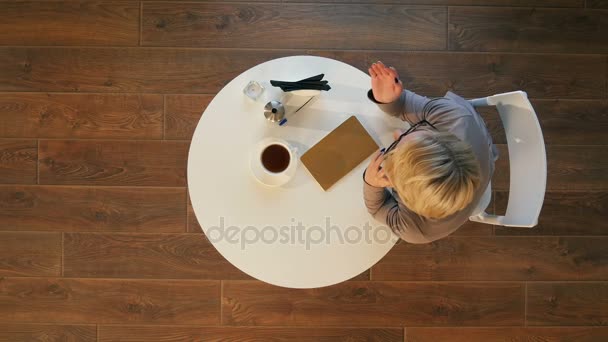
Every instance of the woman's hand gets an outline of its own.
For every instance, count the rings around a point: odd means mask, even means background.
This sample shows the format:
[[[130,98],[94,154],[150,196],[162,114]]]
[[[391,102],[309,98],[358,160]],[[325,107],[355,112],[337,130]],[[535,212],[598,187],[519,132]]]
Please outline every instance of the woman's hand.
[[[384,160],[383,149],[374,154],[370,163],[366,170],[364,179],[366,183],[372,186],[377,187],[389,187],[391,184],[386,175],[385,174],[384,169],[382,169],[381,164]]]
[[[374,97],[379,103],[388,103],[396,101],[403,91],[403,85],[396,70],[391,67],[387,67],[381,62],[379,61],[373,64],[368,70],[372,80],[372,89]]]

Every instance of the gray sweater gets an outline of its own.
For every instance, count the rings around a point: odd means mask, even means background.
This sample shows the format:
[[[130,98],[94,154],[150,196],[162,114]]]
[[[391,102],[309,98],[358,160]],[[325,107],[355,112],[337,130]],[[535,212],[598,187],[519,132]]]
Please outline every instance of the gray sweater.
[[[370,89],[368,96],[375,103],[386,113],[413,124],[425,119],[431,123],[440,131],[448,131],[455,135],[461,140],[470,144],[476,157],[480,164],[481,178],[480,185],[471,204],[464,209],[448,217],[441,219],[431,219],[418,215],[405,206],[394,189],[374,187],[364,182],[364,200],[368,210],[375,219],[385,223],[402,239],[411,243],[428,243],[442,238],[454,232],[468,220],[478,203],[491,179],[494,169],[494,162],[497,157],[496,149],[483,120],[467,100],[449,91],[443,98],[430,99],[405,90],[396,102],[385,104],[377,103]],[[426,126],[422,126],[418,129],[433,129]]]

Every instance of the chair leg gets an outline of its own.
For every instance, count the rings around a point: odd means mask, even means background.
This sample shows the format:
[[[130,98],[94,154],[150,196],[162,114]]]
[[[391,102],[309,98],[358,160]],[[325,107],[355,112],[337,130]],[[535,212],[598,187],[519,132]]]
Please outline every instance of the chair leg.
[[[473,99],[469,100],[469,104],[470,102],[472,106],[475,107],[491,106],[488,102],[487,98],[476,98],[478,99]]]

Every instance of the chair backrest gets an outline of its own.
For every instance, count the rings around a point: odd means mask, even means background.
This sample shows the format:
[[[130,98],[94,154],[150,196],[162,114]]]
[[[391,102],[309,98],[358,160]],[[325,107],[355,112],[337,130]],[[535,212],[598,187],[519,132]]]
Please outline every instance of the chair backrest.
[[[507,210],[505,216],[485,215],[492,217],[495,224],[509,226],[532,227],[537,224],[544,198],[546,187],[547,170],[545,145],[540,125],[535,112],[524,91],[520,91],[507,93],[490,96],[484,99],[472,100],[471,103],[475,106],[485,105],[496,106],[505,130],[509,155],[510,173],[510,189]]]

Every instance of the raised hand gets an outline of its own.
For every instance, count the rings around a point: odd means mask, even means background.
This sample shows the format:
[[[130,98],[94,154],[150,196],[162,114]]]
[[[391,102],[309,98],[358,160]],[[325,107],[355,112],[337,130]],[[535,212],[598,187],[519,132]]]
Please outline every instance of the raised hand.
[[[398,99],[403,90],[403,85],[396,70],[391,67],[387,67],[381,62],[379,61],[371,65],[371,66],[368,70],[372,80],[372,90],[375,98],[378,102],[385,103],[389,103]]]

